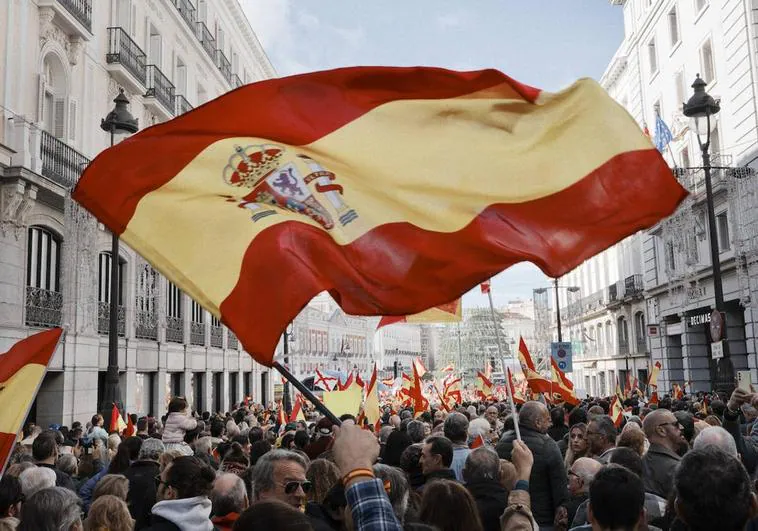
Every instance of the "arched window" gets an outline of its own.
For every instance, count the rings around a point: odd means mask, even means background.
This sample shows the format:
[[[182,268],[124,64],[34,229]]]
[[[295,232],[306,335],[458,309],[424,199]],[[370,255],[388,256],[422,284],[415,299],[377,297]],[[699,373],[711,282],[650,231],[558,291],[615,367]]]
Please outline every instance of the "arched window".
[[[609,319],[605,325],[605,335],[606,347],[609,354],[612,354],[614,350],[614,343],[613,334],[612,323]]]
[[[39,118],[43,125],[43,129],[56,138],[63,141],[73,139],[75,127],[75,104],[71,102],[71,108],[67,110],[68,94],[68,80],[65,68],[57,54],[48,52],[43,61],[42,72],[40,76],[39,105]],[[71,123],[71,127],[67,127],[67,117]]]
[[[629,343],[628,328],[628,324],[624,316],[620,316],[617,320],[617,337],[618,343],[619,353],[623,355],[629,353]]]
[[[28,231],[27,253],[26,290],[26,325],[31,326],[61,326],[62,298],[60,286],[60,270],[61,238],[49,229],[39,226],[31,226]]]
[[[635,314],[634,321],[636,344],[637,352],[642,353],[647,352],[646,335],[646,326],[644,314],[641,310]]]

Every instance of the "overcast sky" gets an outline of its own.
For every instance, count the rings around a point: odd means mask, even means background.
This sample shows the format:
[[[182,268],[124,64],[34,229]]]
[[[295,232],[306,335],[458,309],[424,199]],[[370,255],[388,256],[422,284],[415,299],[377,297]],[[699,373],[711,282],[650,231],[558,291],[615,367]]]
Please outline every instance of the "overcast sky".
[[[278,75],[286,75],[353,65],[426,65],[465,70],[495,67],[522,82],[550,91],[557,90],[582,77],[599,78],[623,37],[622,10],[606,0],[478,0],[465,2],[448,0],[385,0],[381,2],[349,0],[240,0]],[[547,285],[549,280],[533,265],[525,263],[513,267],[497,276],[492,283],[496,306],[515,298],[530,298],[533,288]],[[475,289],[464,297],[465,306],[487,305],[486,298]]]

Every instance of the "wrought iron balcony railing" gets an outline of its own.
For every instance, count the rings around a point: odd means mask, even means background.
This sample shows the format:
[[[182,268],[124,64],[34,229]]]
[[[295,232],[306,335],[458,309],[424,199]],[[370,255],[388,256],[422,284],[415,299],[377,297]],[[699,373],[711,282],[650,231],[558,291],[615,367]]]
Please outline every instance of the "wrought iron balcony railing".
[[[59,0],[57,1],[70,13],[91,33],[92,4],[92,0]]]
[[[647,343],[644,337],[637,337],[636,340],[636,352],[641,354],[647,352]]]
[[[176,95],[175,100],[176,104],[175,115],[178,116],[190,111],[194,108],[184,96],[180,95]]]
[[[62,319],[62,293],[34,287],[27,286],[26,291],[25,314],[25,321],[27,326],[38,327],[43,327],[60,326]]]
[[[175,111],[175,87],[156,65],[148,65],[146,72],[146,83],[147,91],[145,97],[153,97],[161,103],[172,115]]]
[[[210,329],[210,346],[216,348],[223,348],[223,326],[216,326],[212,325]]]
[[[231,64],[221,49],[216,49],[216,65],[226,80],[231,83]]]
[[[618,342],[618,349],[619,355],[624,356],[628,355],[629,353],[629,341],[625,339],[620,339]]]
[[[166,316],[166,342],[184,343],[184,332],[183,319],[179,317]]]
[[[41,143],[42,175],[67,188],[73,188],[76,184],[81,174],[88,164],[90,160],[70,146],[43,130],[41,133]]]
[[[195,29],[196,17],[197,11],[192,3],[188,0],[175,0],[175,5],[180,14],[185,21],[191,29]]]
[[[123,28],[119,27],[107,27],[108,37],[108,49],[106,57],[106,62],[110,64],[116,63],[120,64],[144,86],[146,81],[146,55],[136,43],[131,38]]]
[[[98,333],[106,335],[109,334],[110,320],[110,303],[106,302],[98,302]],[[117,319],[117,332],[118,336],[123,337],[125,336],[125,306],[118,306]]]
[[[157,341],[158,337],[158,321],[157,316],[154,312],[136,311],[135,314],[135,338],[153,340]]]
[[[235,350],[237,350],[239,345],[238,340],[235,334],[230,330],[228,330],[228,334],[227,343],[228,349]]]
[[[641,274],[635,274],[625,278],[624,285],[625,296],[636,296],[642,294],[644,288],[643,283],[643,279]]]
[[[190,322],[190,344],[195,345],[201,346],[205,346],[205,324],[201,322]]]
[[[215,60],[216,40],[204,22],[196,22],[196,31],[197,37],[203,47],[214,62]]]

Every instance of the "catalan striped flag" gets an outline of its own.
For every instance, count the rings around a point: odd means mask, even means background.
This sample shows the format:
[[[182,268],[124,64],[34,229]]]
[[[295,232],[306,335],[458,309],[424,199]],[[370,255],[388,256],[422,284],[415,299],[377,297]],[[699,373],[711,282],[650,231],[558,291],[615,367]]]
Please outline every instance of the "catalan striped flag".
[[[12,452],[16,439],[34,399],[63,332],[61,328],[53,328],[30,336],[17,342],[6,352],[0,356],[0,474],[4,469],[5,465]]]
[[[262,81],[239,88],[170,121],[146,129],[102,153],[87,167],[72,196],[176,285],[232,329],[256,361],[269,365],[283,330],[317,292],[328,291],[347,314],[410,316],[453,300],[513,264],[529,259],[551,277],[558,277],[609,246],[671,214],[687,194],[632,118],[595,82],[585,78],[559,93],[547,93],[520,83],[495,70],[459,72],[427,67],[353,67]]]

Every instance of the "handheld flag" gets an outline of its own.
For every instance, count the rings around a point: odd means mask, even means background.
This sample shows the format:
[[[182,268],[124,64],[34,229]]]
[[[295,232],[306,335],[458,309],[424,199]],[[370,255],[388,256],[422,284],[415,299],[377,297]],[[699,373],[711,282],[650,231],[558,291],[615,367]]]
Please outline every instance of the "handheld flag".
[[[110,422],[109,427],[109,433],[122,433],[126,429],[127,425],[124,421],[116,404],[114,402],[112,409]]]
[[[296,422],[300,420],[305,421],[305,416],[302,410],[302,402],[301,395],[297,394],[294,405],[290,414],[289,422]]]
[[[659,115],[656,115],[655,134],[655,145],[659,152],[663,153],[667,145],[672,141],[673,137],[672,133],[668,127]]]
[[[331,391],[332,389],[330,382],[337,382],[338,380],[337,378],[326,375],[324,375],[317,367],[316,372],[317,376],[313,384],[323,387],[325,391]]]
[[[560,277],[590,257],[672,213],[687,194],[634,120],[594,81],[584,78],[556,95],[526,86],[495,70],[460,72],[428,67],[353,67],[266,80],[245,85],[170,121],[150,127],[98,155],[79,180],[72,197],[176,285],[229,327],[255,360],[270,367],[282,332],[314,295],[327,290],[348,315],[411,315],[453,300],[505,268],[528,259],[552,277]]]
[[[618,397],[615,394],[612,398],[609,410],[609,415],[614,424],[617,428],[620,427],[623,420],[623,409],[622,404]]]
[[[519,359],[523,373],[527,381],[528,386],[534,393],[552,393],[552,387],[551,382],[538,373],[534,364],[523,337],[520,337],[519,346]]]
[[[61,328],[53,328],[30,336],[17,342],[6,352],[0,356],[0,472],[1,474],[11,454],[18,434],[21,429],[41,383],[48,365],[55,351],[63,331]]]
[[[488,279],[480,284],[480,289],[482,294],[489,294],[491,290],[491,280]]]
[[[441,323],[460,322],[462,319],[462,303],[460,297],[454,301],[450,303],[439,305],[414,315],[404,316],[384,316],[378,324],[377,329],[391,324],[400,323],[418,324],[427,323]]]
[[[469,446],[469,448],[473,450],[474,449],[479,448],[485,446],[485,441],[482,435],[480,434],[475,438]]]
[[[476,387],[478,396],[484,400],[491,398],[493,394],[493,385],[492,381],[488,378],[481,371],[477,371]]]
[[[378,393],[377,369],[375,365],[366,391],[366,397],[364,402],[363,411],[366,418],[370,424],[374,425],[376,432],[380,424],[382,413],[379,403]]]
[[[524,404],[525,400],[521,393],[517,391],[514,385],[511,371],[509,367],[506,369],[507,375],[508,383],[510,390],[511,396],[515,404]]]
[[[574,385],[565,374],[558,366],[555,360],[551,357],[552,382],[557,386],[558,392],[561,396],[562,400],[567,403],[572,405],[576,405],[580,403],[574,391]]]
[[[127,420],[126,427],[124,431],[124,437],[131,437],[136,432],[135,427],[132,421],[132,419],[131,415],[127,413]]]

